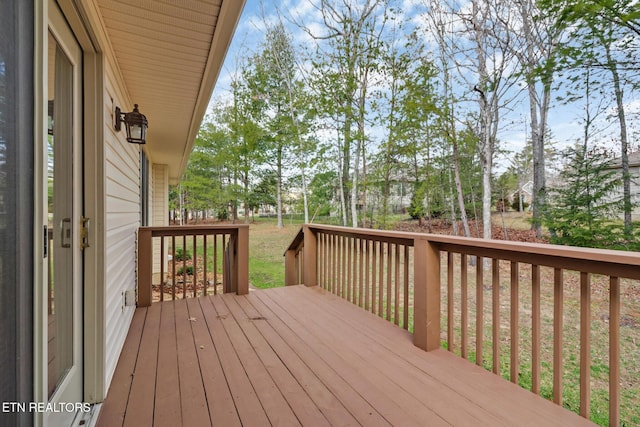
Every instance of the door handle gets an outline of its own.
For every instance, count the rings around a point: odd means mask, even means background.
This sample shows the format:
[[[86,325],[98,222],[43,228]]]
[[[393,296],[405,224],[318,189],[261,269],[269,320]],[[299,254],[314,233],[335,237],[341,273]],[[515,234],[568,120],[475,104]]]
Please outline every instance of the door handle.
[[[82,249],[90,247],[89,238],[89,232],[91,221],[91,219],[83,216],[82,218],[81,216],[81,245]]]
[[[62,219],[60,224],[61,234],[61,238],[60,240],[62,248],[71,248],[71,217]]]

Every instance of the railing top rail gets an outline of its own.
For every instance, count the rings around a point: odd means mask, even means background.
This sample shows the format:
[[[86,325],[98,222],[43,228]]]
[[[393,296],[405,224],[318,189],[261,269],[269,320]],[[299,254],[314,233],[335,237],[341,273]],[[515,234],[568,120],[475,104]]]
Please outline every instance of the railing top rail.
[[[296,235],[293,239],[292,241],[285,252],[292,250],[297,251],[302,245],[304,241],[304,229],[305,228],[301,227]]]
[[[588,261],[606,262],[607,263],[632,265],[640,267],[640,253],[627,251],[587,248],[539,243],[517,242],[497,240],[488,240],[455,236],[424,234],[422,238],[433,242],[438,243],[449,248],[489,249],[506,252],[524,253],[528,254],[543,255],[555,257],[577,259]]]
[[[314,231],[322,231],[329,232],[334,234],[348,237],[367,238],[374,240],[390,241],[404,244],[409,246],[413,246],[413,241],[421,236],[425,234],[382,230],[369,229],[363,228],[354,228],[339,226],[307,224],[302,227],[307,227]]]
[[[232,224],[221,224],[219,225],[211,225],[163,226],[150,226],[140,227],[140,230],[146,230],[151,231],[153,237],[168,236],[196,235],[209,234],[215,234],[234,233],[243,228],[249,228],[249,225],[245,224],[240,224],[236,225]]]
[[[336,226],[310,224],[303,226],[315,231],[322,231],[339,235],[362,238],[373,238],[377,240],[394,241],[413,246],[415,240],[425,240],[435,244],[442,250],[511,261],[527,263],[535,265],[546,266],[635,279],[640,279],[640,253],[625,251],[575,247],[547,244],[504,241],[410,232],[387,231]]]

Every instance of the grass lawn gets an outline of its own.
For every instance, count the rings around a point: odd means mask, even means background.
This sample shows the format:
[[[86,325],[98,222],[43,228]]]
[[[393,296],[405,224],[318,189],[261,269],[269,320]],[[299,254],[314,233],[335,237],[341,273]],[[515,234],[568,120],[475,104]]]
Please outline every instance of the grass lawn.
[[[249,273],[250,283],[256,287],[261,288],[267,288],[284,286],[285,267],[284,264],[284,252],[299,230],[302,223],[292,223],[287,221],[284,228],[278,230],[275,220],[258,220],[250,225],[249,238],[250,245],[249,252]]]

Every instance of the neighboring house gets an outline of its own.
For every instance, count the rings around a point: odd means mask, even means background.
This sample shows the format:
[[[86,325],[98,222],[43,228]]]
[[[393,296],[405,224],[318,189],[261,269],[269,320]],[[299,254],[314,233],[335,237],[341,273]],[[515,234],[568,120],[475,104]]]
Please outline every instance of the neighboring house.
[[[632,219],[635,221],[640,219],[640,151],[636,151],[628,155],[629,161],[629,171],[631,179],[631,190],[632,202],[637,203],[632,213]],[[617,171],[622,177],[622,163],[621,158],[617,158],[612,161],[610,169]],[[622,186],[619,187],[619,197],[615,197],[617,199],[622,197]]]
[[[1,369],[0,399],[4,403],[34,402],[56,405],[73,402],[102,403],[110,384],[135,309],[137,229],[142,225],[168,225],[168,185],[177,182],[184,169],[245,1],[241,0],[185,0],[149,1],[127,0],[5,0],[0,3],[0,257]],[[0,425],[70,425],[74,411],[29,411],[17,406],[0,414]],[[129,113],[136,103],[149,122],[145,145],[128,143],[124,131],[115,130],[116,108]]]
[[[509,199],[510,203],[512,203],[517,200],[518,194],[521,194],[522,202],[530,206],[533,196],[533,181],[529,180],[524,184],[520,190],[517,190],[509,195]]]

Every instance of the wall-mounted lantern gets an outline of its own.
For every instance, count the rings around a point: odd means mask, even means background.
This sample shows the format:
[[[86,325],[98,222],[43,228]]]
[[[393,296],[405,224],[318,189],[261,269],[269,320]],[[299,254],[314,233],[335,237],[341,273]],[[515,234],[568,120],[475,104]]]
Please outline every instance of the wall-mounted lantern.
[[[145,115],[141,114],[138,109],[138,104],[134,104],[134,111],[126,113],[121,112],[119,107],[115,107],[115,131],[121,131],[121,124],[124,123],[126,131],[127,138],[126,138],[129,143],[142,144],[146,144],[146,131],[148,127],[148,122]]]

